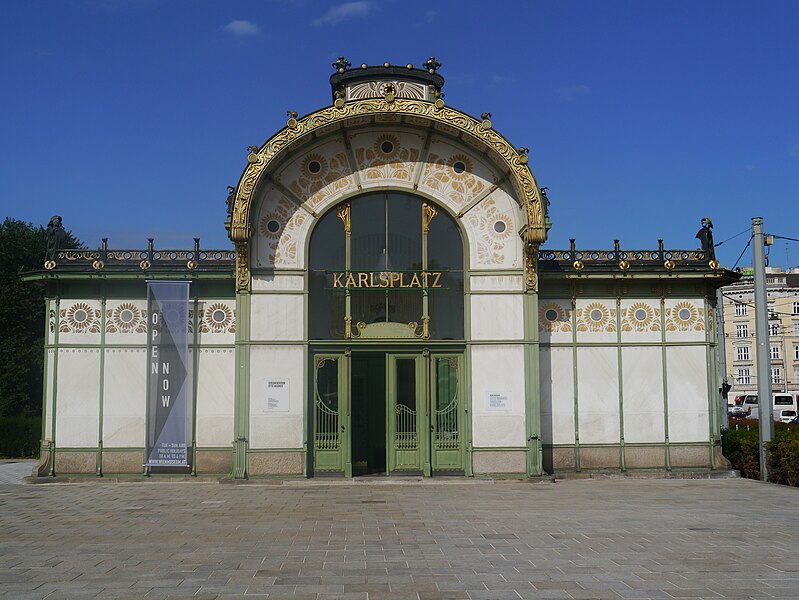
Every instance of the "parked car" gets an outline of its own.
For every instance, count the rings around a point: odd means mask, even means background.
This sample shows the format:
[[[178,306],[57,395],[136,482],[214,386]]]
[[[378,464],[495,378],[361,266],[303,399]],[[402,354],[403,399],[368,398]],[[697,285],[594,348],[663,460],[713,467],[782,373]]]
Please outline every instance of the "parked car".
[[[775,421],[778,421],[782,423],[789,423],[797,418],[797,411],[792,409],[783,409],[777,412],[775,410]]]

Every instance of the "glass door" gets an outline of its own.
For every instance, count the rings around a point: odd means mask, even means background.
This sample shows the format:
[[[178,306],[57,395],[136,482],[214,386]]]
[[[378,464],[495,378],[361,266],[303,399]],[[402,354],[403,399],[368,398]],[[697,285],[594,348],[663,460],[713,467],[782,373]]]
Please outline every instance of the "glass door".
[[[431,395],[430,423],[431,439],[431,462],[432,470],[442,472],[449,471],[464,472],[463,432],[464,428],[464,405],[461,392],[461,365],[462,357],[458,355],[432,355],[431,360],[431,379],[430,383]]]
[[[414,472],[429,475],[429,461],[424,459],[427,454],[427,436],[423,435],[426,430],[427,417],[426,412],[427,404],[423,357],[417,354],[387,354],[386,360],[388,408],[387,412],[388,438],[388,464],[390,472]]]
[[[314,423],[313,427],[314,461],[314,473],[341,473],[347,476],[352,476],[352,467],[350,455],[350,413],[348,395],[349,369],[348,358],[343,354],[332,354],[328,355],[315,355],[314,360],[314,388],[313,407]]]

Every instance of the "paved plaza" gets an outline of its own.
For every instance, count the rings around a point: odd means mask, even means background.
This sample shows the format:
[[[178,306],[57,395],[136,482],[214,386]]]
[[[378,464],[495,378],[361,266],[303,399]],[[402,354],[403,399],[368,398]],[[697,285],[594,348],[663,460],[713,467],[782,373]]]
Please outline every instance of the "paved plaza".
[[[315,480],[274,484],[224,485],[216,483],[96,483],[21,485],[5,479],[0,486],[0,598],[263,598],[387,600],[562,598],[567,599],[658,598],[799,598],[799,490],[744,480],[574,480],[545,483],[473,481],[468,480],[334,483]],[[9,473],[9,465],[0,465],[0,472]]]

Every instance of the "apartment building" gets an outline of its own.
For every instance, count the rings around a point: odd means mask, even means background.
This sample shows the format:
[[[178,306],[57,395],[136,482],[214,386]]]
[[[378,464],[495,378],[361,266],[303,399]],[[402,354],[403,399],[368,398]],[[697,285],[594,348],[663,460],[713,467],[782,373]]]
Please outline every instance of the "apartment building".
[[[768,267],[766,275],[767,289],[770,368],[772,385],[775,391],[799,390],[799,269],[795,268],[786,272],[777,267]],[[728,378],[732,388],[730,396],[757,391],[755,324],[753,271],[747,268],[739,281],[721,288],[723,296],[725,345]]]

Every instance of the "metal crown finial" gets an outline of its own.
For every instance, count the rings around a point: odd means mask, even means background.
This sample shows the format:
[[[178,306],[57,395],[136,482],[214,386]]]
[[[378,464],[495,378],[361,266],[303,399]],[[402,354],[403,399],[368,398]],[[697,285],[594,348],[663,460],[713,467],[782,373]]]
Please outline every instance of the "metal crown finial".
[[[344,56],[340,56],[333,64],[332,62],[332,67],[338,71],[343,73],[345,71],[352,65]]]
[[[431,72],[434,72],[443,65],[432,55],[427,61],[422,64],[423,68]]]

